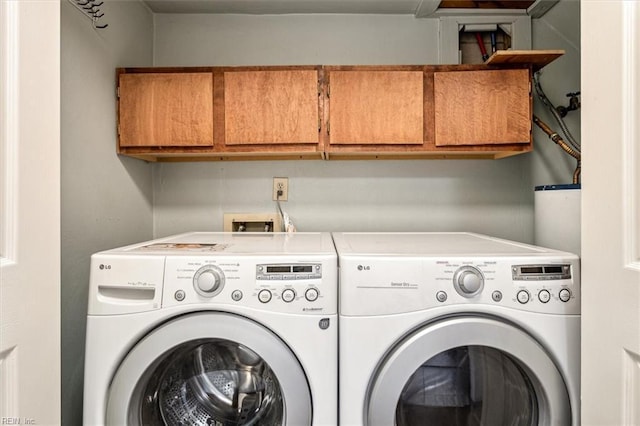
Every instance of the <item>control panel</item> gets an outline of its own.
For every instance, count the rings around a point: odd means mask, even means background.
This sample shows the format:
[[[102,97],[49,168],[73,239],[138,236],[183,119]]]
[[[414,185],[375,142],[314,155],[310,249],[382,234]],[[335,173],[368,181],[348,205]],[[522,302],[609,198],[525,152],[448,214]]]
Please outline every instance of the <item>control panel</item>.
[[[354,257],[345,259],[341,262],[341,281],[350,285],[340,287],[342,310],[350,315],[392,314],[417,311],[441,306],[464,305],[487,305],[533,312],[563,315],[580,314],[580,277],[579,258],[575,257],[559,257],[550,255],[542,256],[445,257],[408,257],[370,259]]]
[[[228,304],[270,311],[296,313],[329,313],[336,310],[336,292],[337,272],[332,263],[320,262],[287,262],[257,263],[238,258],[216,257],[167,257],[165,267],[163,306],[183,305],[196,303],[215,304]],[[326,269],[334,269],[332,274],[327,276]]]
[[[439,277],[441,281],[449,281],[456,293],[471,302],[483,303],[490,302],[497,305],[514,307],[519,309],[552,313],[565,313],[568,303],[576,300],[578,290],[572,279],[572,263],[533,263],[506,265],[502,262],[492,261],[463,261],[444,261],[438,262],[442,273]],[[449,296],[451,292],[444,288],[435,291],[435,300],[441,304],[451,300]],[[505,273],[508,269],[511,273],[510,277]]]

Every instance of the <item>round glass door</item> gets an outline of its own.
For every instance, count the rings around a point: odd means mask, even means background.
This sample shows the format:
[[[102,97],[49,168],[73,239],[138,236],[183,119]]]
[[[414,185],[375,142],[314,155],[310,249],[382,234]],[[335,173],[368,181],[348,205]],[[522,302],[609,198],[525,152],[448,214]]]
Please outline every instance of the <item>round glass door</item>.
[[[498,349],[480,346],[465,346],[449,349],[431,358],[417,369],[409,379],[402,391],[396,409],[396,426],[426,425],[475,426],[488,425],[533,426],[538,424],[538,404],[535,390],[527,374],[512,357]]]
[[[148,369],[143,376],[143,381],[139,412],[140,424],[161,424],[174,426],[189,425],[205,426],[210,425],[245,425],[268,424],[280,425],[284,423],[284,403],[282,390],[274,372],[260,356],[246,346],[223,339],[206,339],[183,344],[166,354],[159,364]]]
[[[470,317],[460,316],[426,324],[399,342],[381,361],[370,383],[364,409],[366,426],[472,426],[481,425],[538,426],[571,425],[571,408],[565,383],[551,357],[535,339],[517,326],[490,317]]]
[[[220,312],[202,312],[179,317],[156,328],[137,343],[127,354],[115,372],[109,392],[106,410],[106,425],[231,426],[267,425],[274,426],[309,426],[312,421],[311,395],[307,378],[296,356],[279,337],[268,329],[247,318]]]

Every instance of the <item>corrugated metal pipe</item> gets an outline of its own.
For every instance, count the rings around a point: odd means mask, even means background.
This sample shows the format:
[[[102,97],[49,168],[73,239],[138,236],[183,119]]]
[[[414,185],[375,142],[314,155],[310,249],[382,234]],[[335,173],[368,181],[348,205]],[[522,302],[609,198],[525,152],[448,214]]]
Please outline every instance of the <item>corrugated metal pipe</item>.
[[[577,166],[574,172],[573,177],[573,183],[576,184],[580,183],[581,165],[581,154],[568,145],[557,132],[553,131],[547,124],[534,115],[533,117],[533,121],[541,130],[547,134],[552,141],[558,145],[568,154],[573,157],[577,160]]]
[[[574,138],[566,124],[557,109],[546,96],[542,88],[540,81],[540,70],[533,75],[534,87],[536,92],[539,98],[548,109],[551,113],[553,117],[557,122],[560,127],[561,132],[565,135],[566,141],[571,148],[577,152],[580,152],[580,146]]]

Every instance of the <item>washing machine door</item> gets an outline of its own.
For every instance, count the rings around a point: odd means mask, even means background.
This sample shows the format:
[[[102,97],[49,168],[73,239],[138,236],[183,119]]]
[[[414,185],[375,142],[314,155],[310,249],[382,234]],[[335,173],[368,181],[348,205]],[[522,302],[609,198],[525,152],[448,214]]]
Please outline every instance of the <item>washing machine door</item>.
[[[496,319],[479,317],[456,317],[429,324],[410,335],[396,346],[381,363],[371,381],[365,407],[366,425],[377,426],[445,425],[449,426],[494,425],[524,426],[553,425],[571,425],[571,410],[567,388],[561,374],[547,352],[532,336],[515,326]]]
[[[281,339],[266,328],[249,319],[226,313],[208,312],[186,315],[172,320],[153,330],[132,348],[118,367],[109,390],[106,413],[107,425],[205,425],[224,426],[247,425],[310,425],[312,417],[311,399],[309,385],[302,367],[294,354]]]

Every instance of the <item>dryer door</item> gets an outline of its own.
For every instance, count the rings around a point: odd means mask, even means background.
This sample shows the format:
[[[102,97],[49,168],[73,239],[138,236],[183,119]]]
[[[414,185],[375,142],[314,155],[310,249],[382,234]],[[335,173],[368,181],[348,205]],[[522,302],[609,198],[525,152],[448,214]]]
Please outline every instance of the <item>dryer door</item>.
[[[515,326],[494,319],[481,317],[455,317],[427,325],[406,338],[393,349],[379,366],[371,382],[365,407],[366,423],[371,426],[450,425],[456,426],[485,425],[535,426],[542,425],[571,425],[571,410],[567,389],[560,373],[549,355],[531,336]]]
[[[283,341],[266,328],[246,318],[224,313],[208,312],[183,316],[168,322],[153,330],[129,351],[117,370],[109,390],[107,405],[107,424],[112,425],[266,425],[311,425],[312,411],[309,385],[299,361]]]

